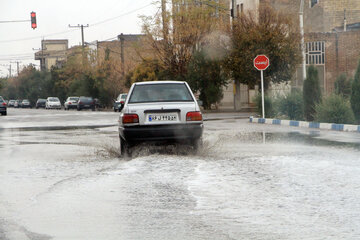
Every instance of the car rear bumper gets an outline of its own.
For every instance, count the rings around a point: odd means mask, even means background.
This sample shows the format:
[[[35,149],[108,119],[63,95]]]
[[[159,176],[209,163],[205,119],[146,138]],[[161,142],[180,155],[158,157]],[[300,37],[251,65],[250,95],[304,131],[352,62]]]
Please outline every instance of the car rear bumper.
[[[0,107],[0,112],[3,113],[1,112],[6,112],[7,110],[7,108],[5,107]]]
[[[183,124],[165,125],[139,126],[119,127],[119,132],[120,136],[127,141],[133,142],[152,141],[159,141],[182,140],[188,140],[197,139],[201,137],[203,132],[203,123],[199,124]]]
[[[76,109],[77,107],[77,105],[73,104],[75,105],[66,105],[66,108],[71,109],[71,108]]]
[[[77,108],[80,109],[95,109],[95,105],[77,105]]]

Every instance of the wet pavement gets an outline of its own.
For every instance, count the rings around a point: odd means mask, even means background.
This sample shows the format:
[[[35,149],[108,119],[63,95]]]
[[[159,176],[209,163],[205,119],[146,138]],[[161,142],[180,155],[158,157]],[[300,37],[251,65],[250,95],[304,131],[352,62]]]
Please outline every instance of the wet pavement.
[[[360,133],[351,133],[313,130],[280,126],[251,124],[245,119],[229,119],[205,122],[204,147],[196,155],[186,146],[179,145],[159,146],[143,144],[135,148],[131,159],[119,158],[117,124],[118,113],[104,112],[92,112],[29,110],[24,111],[12,109],[7,119],[0,118],[0,240],[91,239],[360,239]]]

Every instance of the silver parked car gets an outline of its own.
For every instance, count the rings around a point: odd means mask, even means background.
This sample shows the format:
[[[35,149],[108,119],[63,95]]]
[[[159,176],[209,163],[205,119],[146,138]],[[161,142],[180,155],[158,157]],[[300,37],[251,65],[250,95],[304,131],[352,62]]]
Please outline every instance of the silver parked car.
[[[60,101],[59,98],[55,97],[48,97],[46,101],[45,108],[46,109],[61,109],[61,105],[62,106]]]
[[[120,107],[121,112],[119,122],[119,133],[121,154],[128,154],[130,147],[140,142],[149,141],[154,141],[167,142],[171,141],[182,142],[190,142],[196,150],[202,141],[203,125],[203,121],[199,106],[190,88],[186,82],[176,81],[153,81],[149,82],[142,82],[134,83],[130,89],[129,93],[124,105]]]
[[[64,110],[68,110],[72,108],[75,109],[77,108],[77,104],[78,104],[79,97],[69,97],[65,100],[64,105]]]

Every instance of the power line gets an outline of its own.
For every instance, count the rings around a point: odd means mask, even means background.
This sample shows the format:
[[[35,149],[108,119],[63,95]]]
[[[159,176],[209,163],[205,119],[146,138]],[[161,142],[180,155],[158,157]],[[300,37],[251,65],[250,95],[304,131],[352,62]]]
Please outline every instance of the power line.
[[[0,43],[16,42],[23,41],[33,40],[35,39],[48,37],[62,34],[71,32],[76,31],[74,28],[73,30],[69,30],[60,32],[57,32],[40,36],[26,38],[7,40],[0,40]],[[102,21],[97,22],[92,24],[91,25],[90,27],[99,25],[122,17],[128,15],[152,5],[153,4],[148,4],[144,6],[130,11],[114,17],[106,19]]]

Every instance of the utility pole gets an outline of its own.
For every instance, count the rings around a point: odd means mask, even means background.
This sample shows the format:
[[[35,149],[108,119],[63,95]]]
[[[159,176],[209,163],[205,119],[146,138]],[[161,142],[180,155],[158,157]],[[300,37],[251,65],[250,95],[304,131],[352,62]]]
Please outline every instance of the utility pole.
[[[120,51],[121,61],[121,70],[122,78],[124,79],[125,74],[124,57],[124,39],[125,41],[124,36],[122,32],[118,37],[119,42],[120,40],[121,53]]]
[[[303,74],[303,80],[307,79],[306,78],[307,73],[306,72],[306,59],[305,50],[304,33],[304,0],[301,0],[300,7],[299,16],[300,24],[301,42],[301,47],[303,64],[302,68]]]
[[[84,27],[89,27],[89,24],[85,25],[81,24],[82,25],[78,24],[77,26],[71,26],[69,23],[69,28],[81,28],[82,44],[82,50],[83,60],[83,64],[85,63],[84,58],[85,60],[85,49],[84,51],[85,47],[84,34]]]
[[[10,62],[9,69],[9,78],[11,78],[11,73],[12,75],[11,71],[12,73],[11,64]]]
[[[162,16],[163,32],[163,36],[165,41],[169,40],[168,39],[168,33],[169,33],[167,22],[166,5],[166,0],[161,0]]]
[[[84,37],[84,27],[89,27],[89,24],[85,25],[81,24],[82,25],[78,24],[77,26],[71,26],[69,23],[69,28],[81,28],[82,44],[82,48],[86,47],[85,46]]]

